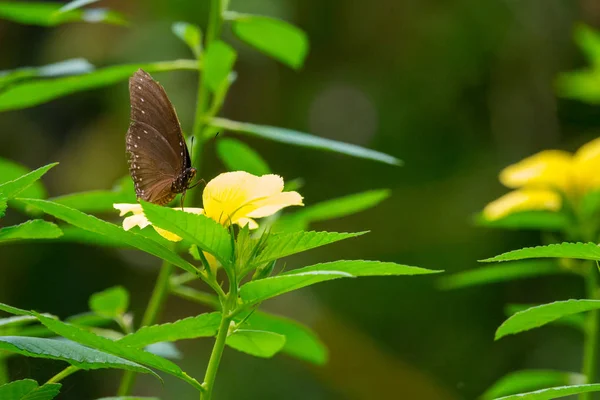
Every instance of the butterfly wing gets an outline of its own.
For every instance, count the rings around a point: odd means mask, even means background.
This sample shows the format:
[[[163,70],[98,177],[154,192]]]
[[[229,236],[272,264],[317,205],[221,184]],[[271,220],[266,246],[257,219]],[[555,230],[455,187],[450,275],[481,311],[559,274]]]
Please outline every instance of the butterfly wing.
[[[147,73],[140,69],[130,79],[129,83],[131,107],[131,122],[126,139],[129,156],[130,172],[135,185],[137,197],[155,203],[164,204],[173,199],[175,195],[172,191],[172,185],[191,163],[177,116],[174,109],[161,85],[154,81]]]

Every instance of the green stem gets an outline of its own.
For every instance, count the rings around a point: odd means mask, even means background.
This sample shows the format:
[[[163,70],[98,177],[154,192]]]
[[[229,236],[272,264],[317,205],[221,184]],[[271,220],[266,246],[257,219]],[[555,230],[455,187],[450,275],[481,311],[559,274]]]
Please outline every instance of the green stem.
[[[142,321],[141,326],[153,325],[158,319],[169,292],[170,282],[171,275],[174,269],[173,265],[165,261],[163,263],[148,306],[144,314]],[[124,373],[118,392],[118,396],[127,396],[131,391],[135,382],[136,374],[130,370]]]
[[[181,285],[171,287],[171,293],[179,297],[211,307],[220,310],[221,308],[221,303],[218,297],[211,294],[194,289],[186,286]]]
[[[65,378],[79,370],[79,368],[74,366],[71,366],[64,369],[48,380],[46,383],[57,383],[64,379]]]
[[[205,391],[200,394],[200,400],[210,400],[211,398],[216,376],[226,341],[230,324],[232,319],[226,310],[223,310],[222,316],[215,344],[213,348],[202,386],[204,387]]]
[[[598,357],[598,345],[600,330],[600,316],[598,310],[590,311],[586,321],[583,367],[582,372],[586,377],[588,383],[593,383],[596,381]],[[595,265],[592,265],[586,278],[587,296],[590,299],[599,299],[599,272]],[[585,393],[580,395],[580,400],[589,400],[593,399],[593,393]]]

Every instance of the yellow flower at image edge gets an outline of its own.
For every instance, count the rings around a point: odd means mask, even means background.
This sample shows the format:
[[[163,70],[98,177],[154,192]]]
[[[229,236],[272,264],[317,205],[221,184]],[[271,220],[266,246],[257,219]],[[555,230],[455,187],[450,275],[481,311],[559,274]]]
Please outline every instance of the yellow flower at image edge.
[[[562,206],[563,195],[574,201],[579,201],[583,195],[600,188],[600,137],[587,143],[580,147],[575,154],[557,150],[545,150],[507,167],[500,174],[500,180],[502,184],[511,189],[518,189],[503,196],[487,205],[482,213],[487,220],[494,220],[502,218],[514,212],[536,210],[559,211]]]
[[[284,183],[282,177],[275,175],[265,175],[260,177],[241,171],[220,174],[206,185],[203,194],[204,208],[183,208],[186,213],[203,214],[225,226],[236,224],[240,226],[248,225],[250,229],[255,229],[259,226],[254,219],[269,216],[288,206],[303,205],[301,195],[296,192],[283,192]],[[152,224],[146,217],[140,204],[113,204],[114,208],[120,210],[120,216],[132,213],[123,220],[123,229],[128,230],[136,226],[142,229]],[[160,235],[171,241],[181,241],[180,237],[166,230],[152,226]]]

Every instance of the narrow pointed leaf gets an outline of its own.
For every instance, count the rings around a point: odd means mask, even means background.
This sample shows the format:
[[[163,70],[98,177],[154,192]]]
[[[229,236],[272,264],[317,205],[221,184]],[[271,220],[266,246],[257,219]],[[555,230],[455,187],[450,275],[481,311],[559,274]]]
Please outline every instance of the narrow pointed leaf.
[[[122,15],[114,11],[103,9],[74,9],[61,12],[61,8],[66,5],[63,3],[41,2],[14,2],[0,2],[0,19],[6,19],[17,23],[45,26],[53,26],[66,23],[75,22],[102,23],[121,25],[126,24],[126,21]]]
[[[524,392],[559,386],[581,384],[585,382],[585,377],[578,373],[567,372],[552,370],[521,370],[509,374],[500,379],[481,396],[481,400],[492,400],[500,397]]]
[[[317,264],[297,269],[287,272],[280,276],[299,274],[313,272],[324,272],[331,271],[347,273],[355,277],[378,276],[390,276],[413,275],[434,274],[444,272],[440,270],[433,270],[417,267],[398,264],[391,262],[387,262],[363,260],[339,260],[333,262]]]
[[[259,265],[281,258],[340,241],[362,235],[368,232],[349,233],[321,232],[310,231],[310,232],[301,231],[301,232],[274,234],[268,236],[264,249],[260,251],[252,263],[255,266]]]
[[[10,83],[13,83],[22,80],[43,77],[54,77],[66,75],[75,75],[93,71],[95,67],[85,59],[81,58],[74,58],[42,66],[34,67],[22,67],[12,70],[8,70],[0,71],[0,88]]]
[[[22,397],[34,390],[38,388],[38,384],[36,381],[29,379],[24,379],[22,380],[14,381],[0,386],[0,399],[7,400],[21,400]]]
[[[361,158],[373,160],[392,165],[402,165],[401,160],[387,154],[352,144],[337,141],[316,136],[301,132],[283,128],[239,122],[221,118],[212,118],[209,123],[215,128],[257,136],[262,138],[292,145],[339,153]]]
[[[114,368],[143,373],[148,373],[152,374],[158,378],[156,374],[149,369],[135,362],[95,349],[87,347],[71,341],[42,338],[19,336],[0,336],[0,349],[20,354],[31,357],[52,359],[65,361],[72,365],[84,370],[106,368]]]
[[[503,397],[494,400],[550,400],[578,394],[596,392],[600,391],[600,384],[584,384],[582,385],[577,385],[567,386],[548,388],[526,393],[522,393]]]
[[[60,393],[60,389],[62,385],[58,383],[47,383],[35,389],[31,392],[24,396],[21,400],[51,400],[55,398]]]
[[[200,388],[200,383],[183,372],[180,367],[170,361],[139,349],[116,342],[70,324],[35,313],[34,313],[41,323],[54,332],[59,335],[76,342],[135,362],[144,365],[154,368],[172,375],[185,381],[196,388]]]
[[[566,243],[525,248],[508,252],[494,257],[482,260],[483,262],[508,261],[537,258],[569,258],[591,260],[600,260],[600,246],[594,243]]]
[[[195,317],[190,317],[170,323],[142,327],[136,332],[126,336],[119,340],[119,343],[138,348],[160,342],[171,342],[184,339],[191,339],[201,337],[210,337],[216,335],[222,315],[218,312],[211,312],[213,313],[202,314]]]
[[[29,324],[38,320],[34,317],[25,315],[23,316],[16,316],[4,318],[0,318],[0,330],[7,328],[17,327]]]
[[[172,26],[172,32],[179,38],[187,44],[196,58],[200,57],[202,50],[202,37],[200,29],[198,26],[185,22],[175,22]]]
[[[0,184],[0,194],[4,198],[10,199],[13,198],[25,190],[32,185],[37,181],[49,170],[59,163],[53,163],[42,167],[35,170],[17,178]]]
[[[116,286],[108,289],[101,292],[95,293],[90,297],[89,304],[90,309],[99,315],[108,318],[114,318],[125,313],[129,306],[129,294],[126,289],[120,286]]]
[[[197,60],[176,60],[170,61],[141,64],[130,64],[113,66],[95,70],[86,74],[52,79],[32,80],[12,85],[0,92],[0,111],[20,109],[35,106],[74,93],[107,86],[126,80],[134,73],[141,68],[150,73],[155,72],[177,70],[198,70],[198,64]]]
[[[552,260],[547,261],[543,260],[519,261],[498,265],[493,265],[474,268],[466,271],[460,272],[440,278],[439,283],[440,289],[449,290],[488,284],[515,280],[541,276],[561,274],[573,274],[567,269],[563,268],[557,263]]]
[[[312,271],[314,272],[296,273],[291,273],[249,282],[242,286],[240,290],[240,296],[244,303],[248,305],[252,305],[288,292],[299,289],[318,283],[340,278],[352,278],[353,276],[349,273],[333,271]]]
[[[593,310],[600,309],[600,300],[568,300],[566,301],[559,301],[534,307],[518,312],[509,318],[497,329],[495,337],[496,340],[508,335],[525,331],[542,326],[567,316]]]
[[[303,64],[309,48],[309,42],[305,32],[295,26],[284,21],[264,16],[234,13],[229,11],[226,16],[232,23],[232,31],[242,40],[264,53],[295,69],[299,69]]]
[[[119,240],[130,246],[146,252],[171,263],[191,273],[197,273],[195,267],[178,255],[167,249],[154,241],[136,233],[125,231],[120,227],[74,209],[55,203],[49,201],[32,199],[20,199],[20,201],[28,205],[38,208],[44,212],[75,226],[115,240]]]
[[[224,138],[217,141],[217,153],[220,159],[225,165],[229,171],[245,171],[254,175],[261,176],[271,173],[269,166],[263,158],[257,152],[247,145],[239,140],[228,138]]]
[[[227,345],[235,349],[257,357],[265,358],[269,358],[273,356],[277,353],[284,347],[286,339],[283,335],[267,331],[240,329],[227,337],[226,342]]]
[[[16,179],[31,172],[31,171],[23,166],[12,161],[0,158],[0,183],[2,184]],[[25,189],[20,194],[21,197],[34,198],[46,198],[46,191],[40,180],[38,180]]]
[[[568,327],[573,328],[581,332],[585,332],[586,320],[586,316],[585,313],[573,314],[562,317],[550,323],[556,326],[564,326]],[[507,316],[511,316],[519,312],[521,312],[534,307],[540,306],[540,304],[507,304],[504,309]]]
[[[136,201],[135,192],[99,190],[97,191],[92,191],[69,194],[49,199],[54,202],[88,213],[111,212],[115,211],[113,204],[118,203],[135,203]]]
[[[37,239],[51,239],[60,237],[62,233],[61,229],[56,224],[41,220],[31,220],[18,225],[0,228],[0,243],[18,240]]]
[[[547,211],[525,211],[510,214],[500,219],[490,220],[484,217],[483,213],[480,213],[475,216],[475,223],[480,226],[505,229],[525,229],[551,231],[560,231],[566,228],[570,222],[566,214]]]
[[[179,210],[159,206],[142,201],[142,205],[146,216],[153,224],[175,234],[192,243],[215,256],[223,265],[230,265],[233,250],[231,244],[231,240],[229,232],[217,222],[203,215],[189,213]]]
[[[235,50],[232,47],[221,41],[215,41],[210,44],[210,47],[207,48],[203,57],[203,79],[205,79],[208,87],[214,92],[218,91],[228,78],[228,77],[232,70],[237,57]]]

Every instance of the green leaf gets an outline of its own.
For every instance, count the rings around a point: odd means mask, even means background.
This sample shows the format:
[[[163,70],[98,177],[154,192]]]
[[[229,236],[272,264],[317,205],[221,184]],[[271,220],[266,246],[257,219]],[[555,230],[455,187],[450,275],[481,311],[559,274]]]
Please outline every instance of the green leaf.
[[[325,364],[327,360],[327,349],[317,336],[312,330],[296,321],[284,317],[271,314],[260,311],[254,311],[243,326],[252,329],[273,332],[285,336],[286,340],[284,346],[281,351],[291,356],[319,365]]]
[[[171,342],[184,339],[192,339],[200,337],[210,337],[216,335],[222,315],[218,312],[211,312],[213,313],[202,314],[195,317],[190,317],[170,323],[142,327],[136,332],[128,335],[119,340],[119,343],[138,348],[160,342]]]
[[[171,28],[173,33],[179,38],[187,44],[196,58],[199,58],[202,52],[202,36],[200,28],[196,25],[185,22],[174,22]]]
[[[217,153],[220,159],[225,165],[229,171],[245,171],[254,175],[260,176],[271,173],[269,166],[263,158],[257,152],[247,145],[239,140],[228,138],[224,138],[217,141]]]
[[[284,21],[264,16],[243,14],[228,12],[225,17],[232,21],[232,30],[241,40],[251,45],[266,54],[295,69],[299,69],[304,63],[309,47],[309,42],[305,33],[300,29]]]
[[[96,400],[160,400],[159,398],[155,397],[147,397],[129,396],[121,396],[117,397],[106,397]]]
[[[212,118],[208,123],[215,128],[253,135],[266,139],[302,147],[312,148],[320,150],[335,152],[361,158],[373,160],[392,165],[402,165],[400,160],[392,156],[356,145],[345,143],[308,134],[288,129],[269,126],[238,122],[221,118]]]
[[[20,400],[50,400],[55,398],[59,393],[62,385],[58,383],[47,383],[29,393]]]
[[[514,229],[521,230],[523,229],[549,231],[560,231],[565,229],[569,224],[569,219],[565,214],[561,213],[546,211],[524,211],[513,213],[499,219],[493,220],[486,219],[482,213],[477,214],[475,218],[475,223],[480,226],[505,229]]]
[[[558,325],[565,326],[576,329],[582,332],[584,331],[586,323],[585,314],[581,313],[577,314],[568,315],[551,323],[554,325]],[[541,305],[539,304],[509,304],[505,306],[505,313],[507,316],[511,316],[517,313],[528,309],[534,307]]]
[[[122,191],[116,191],[98,190],[96,191],[92,191],[69,194],[49,199],[54,202],[88,213],[111,212],[116,212],[112,204],[119,203],[135,203],[137,200],[134,192]]]
[[[41,220],[31,220],[18,225],[0,228],[0,243],[19,240],[36,239],[51,239],[61,237],[62,232],[58,226],[52,223]]]
[[[0,386],[0,399],[5,400],[50,400],[58,395],[61,387],[61,384],[56,383],[46,384],[40,387],[36,381],[29,379],[14,381]]]
[[[150,373],[160,379],[156,374],[149,369],[135,362],[91,348],[83,346],[77,343],[70,341],[42,338],[19,336],[0,336],[0,349],[31,357],[52,359],[65,361],[72,365],[85,370],[105,368],[114,368],[127,370],[142,373]]]
[[[19,178],[31,171],[21,165],[5,159],[0,158],[0,183],[4,183]],[[20,193],[21,196],[31,198],[46,198],[46,190],[40,181],[36,181],[31,185]]]
[[[33,80],[15,84],[8,87],[0,93],[0,111],[15,110],[35,106],[74,93],[108,86],[127,79],[140,68],[149,73],[176,70],[198,70],[198,64],[197,60],[175,60],[171,61],[141,64],[130,64],[113,66],[96,70],[86,74],[51,79]]]
[[[600,35],[597,31],[586,25],[580,23],[575,26],[574,33],[574,41],[584,53],[590,62],[596,66],[600,66]]]
[[[368,232],[349,233],[321,232],[310,231],[310,232],[303,231],[299,232],[273,234],[268,236],[264,247],[251,262],[254,267],[277,259],[295,254],[343,240],[363,235]]]
[[[592,69],[587,69],[576,71],[566,72],[559,75],[555,83],[556,92],[559,97],[578,100],[591,104],[600,104],[600,68],[596,68]]]
[[[4,318],[0,318],[0,330],[9,327],[17,327],[21,326],[26,325],[32,322],[36,322],[37,321],[36,317],[24,315],[22,316],[16,316]]]
[[[566,243],[555,244],[525,248],[508,252],[488,259],[480,260],[483,262],[509,261],[536,258],[569,258],[591,260],[600,260],[600,247],[594,243]]]
[[[512,395],[495,399],[496,400],[550,400],[583,393],[587,393],[600,391],[600,384],[585,384],[581,385],[566,386],[543,389],[531,392]]]
[[[227,337],[226,342],[227,345],[237,350],[257,357],[270,358],[280,351],[285,344],[286,339],[285,336],[272,332],[257,330],[238,329],[232,334]]]
[[[1,184],[0,185],[0,194],[4,198],[10,199],[13,198],[35,183],[37,181],[49,170],[59,163],[52,163],[21,176],[13,180],[7,181]]]
[[[277,221],[275,229],[287,230],[293,227],[305,229],[310,223],[338,218],[354,214],[375,206],[390,196],[391,191],[386,188],[381,190],[373,190],[354,194],[329,200],[305,207],[294,212],[283,216]]]
[[[120,240],[108,236],[100,235],[96,233],[73,226],[63,225],[61,228],[64,234],[57,240],[61,242],[91,244],[95,246],[103,246],[121,248],[127,248],[128,246]]]
[[[40,209],[44,212],[77,227],[108,237],[112,239],[121,241],[125,244],[146,252],[171,263],[191,273],[197,273],[196,268],[178,255],[154,241],[136,233],[125,231],[120,227],[74,209],[55,203],[49,201],[32,199],[20,199],[20,201],[26,204]]]
[[[583,375],[576,373],[551,370],[522,370],[507,374],[495,383],[481,396],[481,400],[491,400],[500,397],[520,393],[525,391],[536,390],[555,386],[580,384],[586,381]]]
[[[60,8],[59,12],[64,12],[76,9],[81,8],[87,5],[92,4],[99,1],[100,0],[74,0],[66,4],[61,8]]]
[[[90,309],[99,315],[108,318],[115,318],[125,313],[129,306],[129,294],[126,289],[120,286],[116,286],[94,294],[90,297],[89,304]]]
[[[354,277],[379,276],[390,276],[413,275],[434,274],[444,272],[440,270],[433,270],[417,267],[398,264],[391,262],[387,262],[363,260],[339,260],[334,262],[322,263],[297,269],[287,272],[279,276],[292,275],[313,272],[340,272],[349,274]]]
[[[206,50],[203,59],[203,78],[212,92],[217,92],[227,80],[232,70],[237,57],[235,50],[232,47],[221,41],[213,41]]]
[[[600,309],[600,300],[568,300],[564,301],[559,301],[534,307],[518,312],[506,320],[496,331],[495,338],[497,340],[505,336],[525,331],[542,326],[561,318],[571,315],[592,310]]]
[[[2,218],[5,214],[7,207],[7,200],[4,198],[0,198],[0,218]]]
[[[495,265],[480,267],[446,276],[442,277],[439,281],[440,288],[446,290],[456,289],[487,284],[548,275],[559,274],[570,274],[572,272],[553,261],[543,261],[536,260],[532,261],[518,261],[500,265]]]
[[[94,70],[95,67],[85,59],[81,58],[74,58],[47,65],[38,67],[22,67],[12,70],[0,71],[0,88],[10,83],[13,83],[21,80],[42,77],[53,77],[65,75],[75,75],[89,72]]]
[[[297,273],[293,273],[271,277],[249,282],[242,286],[240,290],[240,297],[246,305],[252,305],[288,292],[306,287],[318,283],[340,278],[351,278],[354,276],[346,272],[329,271],[312,271],[314,272]]]
[[[19,23],[43,26],[53,26],[66,23],[75,22],[102,23],[121,25],[125,25],[127,22],[121,14],[114,11],[103,9],[73,9],[69,11],[61,12],[61,8],[66,5],[62,3],[38,2],[0,2],[0,18]]]
[[[233,251],[229,232],[225,228],[215,221],[203,215],[199,215],[185,212],[180,210],[163,207],[142,201],[144,213],[149,220],[155,225],[175,234],[199,247],[215,256],[223,265],[230,265]]]
[[[185,373],[175,364],[170,361],[142,350],[116,342],[80,328],[76,326],[51,318],[46,317],[37,313],[34,313],[43,325],[57,334],[73,341],[135,362],[165,372],[181,379],[198,389],[200,388],[201,384]]]
[[[29,311],[17,308],[6,304],[0,303],[0,310],[10,314],[22,316],[32,316],[33,314]]]

